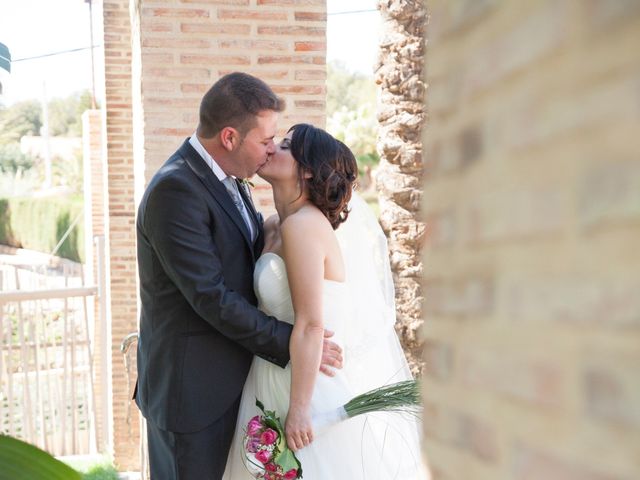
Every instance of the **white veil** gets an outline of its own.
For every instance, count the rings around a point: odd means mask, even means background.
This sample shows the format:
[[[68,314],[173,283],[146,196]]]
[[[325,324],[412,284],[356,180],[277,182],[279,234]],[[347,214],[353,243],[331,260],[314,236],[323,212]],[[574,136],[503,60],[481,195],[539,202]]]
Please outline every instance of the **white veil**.
[[[341,249],[346,270],[346,278],[352,306],[352,314],[344,333],[345,374],[359,394],[380,386],[410,379],[412,376],[394,328],[396,318],[394,287],[389,262],[389,255],[386,237],[373,213],[361,196],[354,192],[349,204],[350,212],[347,221],[339,226],[336,232]]]
[[[349,321],[344,330],[344,372],[356,396],[375,388],[413,378],[395,330],[395,293],[389,261],[389,253],[386,238],[375,216],[362,197],[354,192],[350,204],[350,212],[348,218],[336,231],[346,269],[346,281],[348,286],[352,311]],[[420,455],[420,420],[414,413],[391,413],[368,414],[362,428],[363,442],[362,462],[364,479],[425,479],[429,476]],[[388,458],[396,459],[389,463]]]

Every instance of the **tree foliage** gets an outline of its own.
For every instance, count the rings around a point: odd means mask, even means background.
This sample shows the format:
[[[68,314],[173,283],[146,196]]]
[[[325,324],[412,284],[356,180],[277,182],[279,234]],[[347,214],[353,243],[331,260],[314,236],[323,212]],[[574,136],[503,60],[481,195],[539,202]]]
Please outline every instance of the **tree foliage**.
[[[10,173],[14,175],[21,171],[29,170],[34,165],[35,159],[29,155],[24,154],[20,151],[20,147],[18,143],[0,144],[0,172],[5,173]]]
[[[360,167],[366,164],[377,164],[379,159],[376,149],[376,141],[378,125],[376,115],[376,87],[372,76],[350,71],[342,62],[332,62],[327,65],[327,130],[350,147],[357,159]]]
[[[27,135],[40,135],[43,122],[42,102],[34,99],[17,103],[9,107],[0,106],[0,144],[6,144],[19,142],[21,137]],[[82,136],[82,124],[81,117],[85,110],[91,108],[91,94],[87,89],[62,98],[54,98],[49,101],[48,106],[49,134],[53,136]]]
[[[48,105],[49,123],[49,133],[53,136],[82,136],[82,122],[81,117],[84,111],[91,108],[91,96],[90,91],[86,90],[81,92],[77,92],[65,98],[55,98],[50,101]]]
[[[40,102],[36,100],[28,100],[14,104],[10,107],[0,107],[0,144],[6,145],[7,144],[19,142],[21,137],[27,135],[39,135],[42,124],[42,110]]]

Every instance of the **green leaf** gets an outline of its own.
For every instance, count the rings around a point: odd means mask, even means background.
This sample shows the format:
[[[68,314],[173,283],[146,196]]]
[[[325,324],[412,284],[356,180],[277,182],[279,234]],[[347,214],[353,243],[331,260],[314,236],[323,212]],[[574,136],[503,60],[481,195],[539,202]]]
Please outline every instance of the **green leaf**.
[[[256,406],[264,413],[265,413],[264,408],[264,406],[262,402],[256,398]]]
[[[291,450],[286,448],[275,458],[275,462],[280,465],[285,473],[292,469],[297,469],[300,467],[300,463]]]
[[[8,436],[0,435],[0,479],[23,480],[81,480],[81,474],[62,462],[56,459],[48,453],[32,445]]]

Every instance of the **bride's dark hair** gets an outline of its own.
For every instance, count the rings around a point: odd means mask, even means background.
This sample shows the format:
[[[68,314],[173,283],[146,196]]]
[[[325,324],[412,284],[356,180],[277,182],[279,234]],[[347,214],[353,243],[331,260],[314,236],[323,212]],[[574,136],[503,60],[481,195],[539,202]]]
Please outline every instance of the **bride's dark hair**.
[[[290,146],[292,155],[298,164],[298,172],[300,185],[306,186],[310,201],[321,210],[335,230],[343,222],[347,219],[349,212],[348,207],[357,174],[357,165],[354,155],[346,145],[323,130],[308,124],[296,124],[289,129],[292,134]]]

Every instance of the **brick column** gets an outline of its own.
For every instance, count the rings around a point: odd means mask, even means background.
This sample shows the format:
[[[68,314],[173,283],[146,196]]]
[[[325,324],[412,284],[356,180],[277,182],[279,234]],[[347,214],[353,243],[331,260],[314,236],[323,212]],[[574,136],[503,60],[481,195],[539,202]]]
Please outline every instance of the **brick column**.
[[[120,352],[120,344],[127,334],[137,330],[138,314],[137,303],[138,299],[135,248],[135,194],[132,125],[131,44],[131,22],[129,10],[129,0],[103,0],[104,23],[105,93],[107,176],[107,206],[108,214],[107,249],[109,254],[107,268],[109,276],[111,332],[113,430],[114,443],[113,452],[118,469],[140,471],[139,450],[139,425],[137,419],[137,408],[130,398],[123,356]]]
[[[425,135],[427,175],[424,200],[429,235],[425,266],[425,447],[435,479],[547,479],[632,480],[640,472],[640,253],[640,164],[637,153],[640,134],[640,10],[638,2],[555,1],[505,2],[445,1],[431,1],[427,57],[429,128]]]
[[[96,285],[99,277],[98,258],[94,237],[105,235],[105,222],[106,208],[105,204],[106,168],[103,152],[103,143],[102,112],[98,110],[87,110],[82,114],[83,130],[83,166],[84,188],[85,230],[85,262],[86,266],[85,281],[86,285]],[[109,389],[105,388],[106,380],[104,373],[105,362],[111,360],[104,357],[103,347],[105,340],[102,335],[105,325],[101,325],[100,304],[92,297],[89,302],[89,310],[92,316],[91,326],[93,333],[93,384],[95,399],[97,443],[97,452],[105,452],[109,448],[105,421],[109,408],[105,409],[104,397],[110,395]]]

